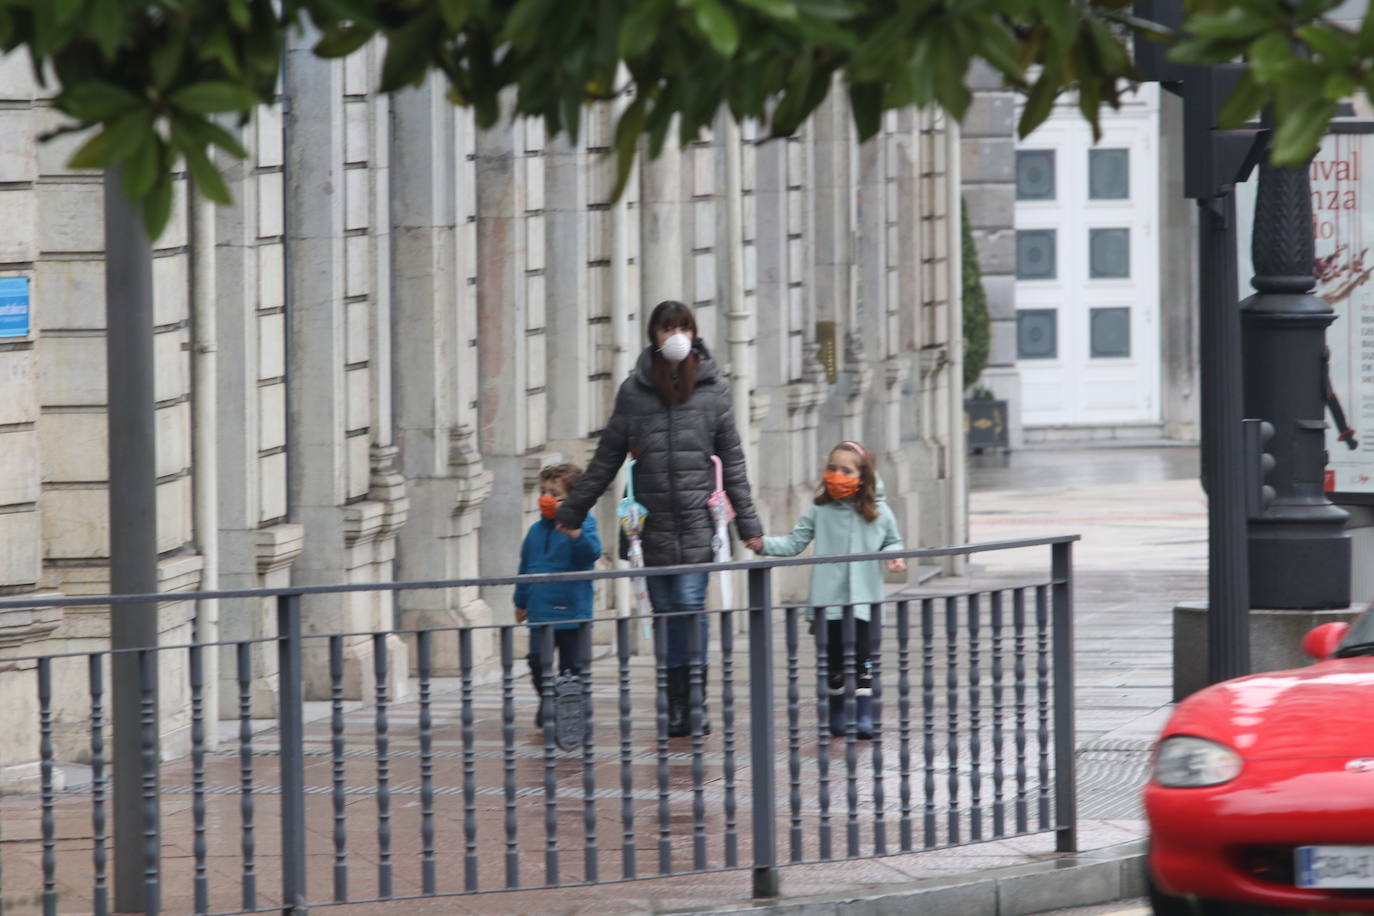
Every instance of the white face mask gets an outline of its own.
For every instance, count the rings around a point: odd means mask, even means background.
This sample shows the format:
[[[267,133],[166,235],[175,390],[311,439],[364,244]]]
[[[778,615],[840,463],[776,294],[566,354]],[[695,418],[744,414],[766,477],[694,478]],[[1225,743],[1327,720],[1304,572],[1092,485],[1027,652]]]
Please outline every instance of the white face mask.
[[[677,332],[668,337],[659,351],[665,359],[674,364],[682,362],[690,353],[692,346],[690,338],[685,333]]]

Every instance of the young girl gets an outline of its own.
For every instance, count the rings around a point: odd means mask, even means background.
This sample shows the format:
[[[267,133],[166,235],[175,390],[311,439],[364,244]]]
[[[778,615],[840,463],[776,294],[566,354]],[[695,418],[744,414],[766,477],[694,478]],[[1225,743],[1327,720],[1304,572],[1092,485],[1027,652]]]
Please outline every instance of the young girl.
[[[812,507],[807,510],[789,535],[763,538],[762,555],[795,556],[814,539],[816,556],[905,549],[894,516],[886,502],[883,487],[877,477],[872,452],[861,443],[846,440],[832,449]],[[816,565],[813,569],[810,593],[811,608],[824,608],[828,643],[829,725],[832,735],[841,736],[846,733],[843,622],[843,605],[852,604],[855,623],[856,735],[869,740],[873,734],[869,641],[870,604],[884,601],[883,573],[877,561]],[[887,560],[888,570],[899,573],[907,568],[903,558]]]

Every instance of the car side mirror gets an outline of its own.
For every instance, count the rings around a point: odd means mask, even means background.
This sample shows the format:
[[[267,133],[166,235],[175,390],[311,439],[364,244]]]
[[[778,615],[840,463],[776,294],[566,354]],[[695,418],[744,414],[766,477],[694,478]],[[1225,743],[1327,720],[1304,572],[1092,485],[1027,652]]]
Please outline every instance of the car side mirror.
[[[1349,624],[1342,622],[1330,622],[1316,627],[1309,631],[1303,639],[1302,648],[1305,654],[1317,661],[1329,659],[1334,653],[1348,632]]]

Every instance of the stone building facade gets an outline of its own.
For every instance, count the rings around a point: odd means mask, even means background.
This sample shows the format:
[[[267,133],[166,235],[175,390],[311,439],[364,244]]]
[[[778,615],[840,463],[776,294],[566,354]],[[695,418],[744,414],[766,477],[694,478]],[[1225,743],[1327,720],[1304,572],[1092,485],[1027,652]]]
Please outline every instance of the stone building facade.
[[[614,104],[588,109],[578,143],[548,138],[534,121],[477,131],[470,112],[450,106],[438,79],[390,98],[375,93],[382,53],[372,46],[343,61],[320,61],[298,35],[287,52],[280,100],[238,131],[249,159],[223,162],[236,205],[216,208],[192,200],[179,180],[173,221],[155,247],[159,543],[163,591],[511,575],[535,507],[538,468],[559,458],[584,461],[641,346],[648,309],[665,297],[688,301],[730,381],[767,530],[788,529],[809,499],[830,442],[859,436],[879,449],[889,492],[910,544],[933,546],[965,540],[958,277],[958,133],[938,113],[892,112],[875,140],[858,145],[840,92],[794,138],[768,141],[722,120],[712,136],[641,165],[620,201],[612,203]],[[13,741],[0,742],[0,784],[19,785],[35,771],[32,672],[2,658],[106,647],[109,611],[42,609],[43,595],[106,592],[108,547],[101,176],[64,167],[81,136],[40,144],[33,138],[60,122],[19,54],[0,60],[0,275],[32,278],[32,334],[0,343],[0,591],[34,598],[37,610],[0,612],[0,696],[13,712]],[[509,589],[496,587],[312,597],[303,602],[306,635],[511,622]],[[276,630],[270,601],[164,604],[163,643],[263,638]],[[265,717],[275,710],[275,656],[253,650],[251,693],[239,697],[232,649],[219,659],[220,709],[236,714],[241,700]],[[85,739],[86,683],[77,667],[59,672],[58,756],[77,757]],[[346,694],[371,688],[374,641],[360,637],[346,645]],[[306,661],[306,697],[328,696],[326,641],[316,640]],[[162,668],[164,706],[183,711],[185,673],[171,653]],[[396,636],[385,640],[394,697],[406,691],[408,646]],[[184,720],[165,714],[164,754],[184,748]],[[626,594],[604,588],[598,612],[610,616],[628,606]],[[602,531],[613,531],[613,499],[600,503]],[[784,578],[781,594],[801,594],[804,578]]]

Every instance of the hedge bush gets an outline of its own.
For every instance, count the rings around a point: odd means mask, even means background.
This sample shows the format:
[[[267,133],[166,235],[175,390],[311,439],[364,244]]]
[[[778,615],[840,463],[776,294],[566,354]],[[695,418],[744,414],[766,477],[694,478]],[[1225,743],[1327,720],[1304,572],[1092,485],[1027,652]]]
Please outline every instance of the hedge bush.
[[[962,327],[964,348],[963,383],[966,389],[975,384],[988,361],[990,344],[990,333],[986,294],[982,284],[977,249],[974,242],[966,204],[961,207],[962,231],[962,273],[963,319]]]

